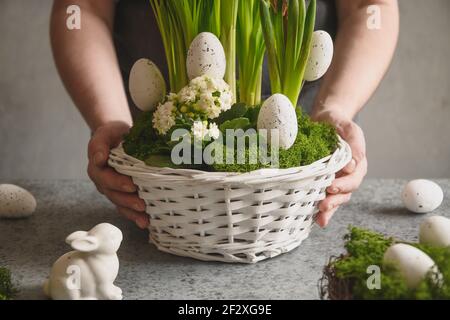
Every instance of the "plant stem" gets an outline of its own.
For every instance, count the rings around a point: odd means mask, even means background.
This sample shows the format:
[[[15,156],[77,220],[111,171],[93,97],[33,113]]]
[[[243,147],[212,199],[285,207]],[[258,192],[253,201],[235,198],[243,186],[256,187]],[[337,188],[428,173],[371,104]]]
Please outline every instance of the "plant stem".
[[[260,0],[261,19],[263,30],[266,47],[268,52],[269,66],[269,70],[271,86],[272,93],[281,93],[280,67],[278,63],[278,55],[276,37],[275,31],[270,10],[270,4],[265,0]]]
[[[297,94],[296,102],[298,100],[299,96],[304,84],[304,77],[308,60],[310,55],[313,35],[315,26],[316,14],[316,0],[311,0],[307,10],[304,31],[304,35],[300,55],[298,59],[295,71],[300,81],[296,83],[297,86],[293,88],[293,94]]]
[[[237,101],[236,69],[236,30],[238,10],[239,4],[239,0],[227,0],[225,1],[221,1],[221,22],[222,26],[220,34],[221,41],[225,52],[227,65],[226,69],[225,80],[230,87],[233,95],[233,103]]]

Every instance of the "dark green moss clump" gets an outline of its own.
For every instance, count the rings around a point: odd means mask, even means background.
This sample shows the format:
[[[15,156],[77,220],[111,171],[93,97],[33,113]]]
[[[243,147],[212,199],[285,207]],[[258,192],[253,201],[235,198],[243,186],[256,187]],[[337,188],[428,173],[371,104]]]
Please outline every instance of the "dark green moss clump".
[[[298,117],[299,132],[294,145],[288,150],[280,150],[279,157],[279,168],[290,168],[308,165],[332,154],[338,146],[338,138],[335,129],[330,124],[313,122],[310,118],[298,109]],[[134,126],[125,138],[124,147],[125,152],[151,166],[182,168],[172,164],[170,158],[172,148],[175,144],[169,141],[170,131],[166,138],[158,136],[152,127],[152,113],[144,113],[136,122]],[[231,110],[223,114],[217,121],[224,133],[226,128],[233,128],[246,130],[251,127],[255,127],[259,110],[258,107],[247,107],[237,103]],[[211,166],[201,165],[188,167],[209,171],[236,172],[247,172],[269,167],[259,161],[254,164],[249,161],[251,153],[258,155],[258,151],[255,147],[252,151],[248,145],[244,151],[246,162],[241,164],[222,164],[217,163]],[[189,128],[189,125],[183,123],[176,128]],[[236,151],[231,150],[236,160],[238,155]],[[245,124],[243,128],[239,126]]]
[[[432,274],[422,281],[416,290],[408,289],[405,282],[394,266],[383,266],[383,257],[386,250],[396,241],[392,238],[387,238],[378,233],[352,226],[345,238],[347,254],[332,260],[325,270],[324,276],[327,281],[327,289],[334,299],[348,298],[359,299],[450,299],[450,248],[437,248],[411,243],[426,253],[434,260],[443,276],[442,285],[437,286]],[[369,290],[367,286],[368,273],[367,268],[372,265],[381,266],[381,290]],[[351,292],[350,296],[343,297],[343,292]]]
[[[14,289],[12,284],[11,275],[10,271],[6,268],[0,267],[0,300],[8,300],[12,299],[14,293]]]
[[[125,138],[123,146],[126,153],[138,159],[145,161],[149,157],[153,155],[167,154],[171,150],[166,143],[158,137],[152,125],[153,113],[147,112],[141,115],[136,121],[129,134]]]
[[[307,115],[299,112],[298,117],[299,132],[296,140],[293,146],[287,150],[280,150],[279,155],[279,167],[284,169],[309,165],[319,160],[332,154],[338,146],[338,137],[335,129],[331,125],[324,123],[313,122]],[[232,172],[246,172],[269,167],[261,162],[255,164],[216,164],[212,166],[215,171]],[[246,159],[249,159],[249,154],[256,151],[247,149],[245,151]]]
[[[338,139],[335,128],[326,123],[320,123],[312,121],[306,114],[298,113],[298,119],[299,131],[295,144],[288,150],[280,150],[280,168],[288,168],[309,165],[333,153],[338,148]]]
[[[237,158],[237,152],[234,150],[228,150],[224,148],[224,159],[226,159],[228,151],[233,157],[234,159],[234,164],[216,163],[212,165],[212,169],[217,172],[242,172],[240,173],[248,172],[271,167],[268,165],[266,165],[260,162],[255,163],[249,159],[253,158],[258,158],[258,148],[250,148],[247,146],[244,151],[245,163],[239,164]]]

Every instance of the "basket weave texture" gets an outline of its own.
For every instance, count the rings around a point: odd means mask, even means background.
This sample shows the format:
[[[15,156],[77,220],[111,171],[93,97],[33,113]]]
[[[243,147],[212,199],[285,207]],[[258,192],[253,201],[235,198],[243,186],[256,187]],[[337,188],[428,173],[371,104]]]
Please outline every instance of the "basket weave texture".
[[[242,174],[150,167],[143,162],[127,155],[121,146],[111,151],[109,164],[120,173],[131,177],[139,189],[139,195],[145,202],[147,207],[146,211],[150,216],[150,241],[156,245],[159,250],[173,254],[208,261],[216,261],[238,263],[254,263],[292,250],[300,245],[309,234],[315,219],[318,202],[326,197],[326,188],[331,185],[336,173],[348,164],[351,159],[351,149],[341,138],[335,153],[308,166],[286,169],[265,169]]]

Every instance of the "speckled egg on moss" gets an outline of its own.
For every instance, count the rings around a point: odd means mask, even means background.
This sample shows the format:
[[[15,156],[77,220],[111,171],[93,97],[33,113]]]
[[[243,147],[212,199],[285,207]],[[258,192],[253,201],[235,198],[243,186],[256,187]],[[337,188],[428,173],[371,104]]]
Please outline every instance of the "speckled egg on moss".
[[[214,34],[207,32],[202,32],[193,41],[189,49],[187,56],[187,70],[189,79],[191,80],[198,77],[206,75],[218,79],[224,79],[226,68],[226,56],[222,45],[219,39]]]
[[[281,94],[275,94],[266,100],[263,104],[259,113],[257,126],[258,130],[264,129],[268,130],[268,142],[271,143],[271,130],[279,130],[279,145],[281,149],[287,150],[295,143],[298,132],[297,116],[293,105],[287,97]]]
[[[31,216],[34,212],[36,208],[37,204],[35,198],[31,193],[24,189],[18,186],[9,184],[0,184],[0,218],[6,218],[10,219],[17,218],[23,218]]]
[[[395,266],[403,277],[408,287],[412,289],[417,287],[430,271],[437,273],[439,272],[435,266],[435,262],[425,253],[417,248],[407,244],[397,243],[388,248],[385,253],[383,259],[383,263],[386,264]]]

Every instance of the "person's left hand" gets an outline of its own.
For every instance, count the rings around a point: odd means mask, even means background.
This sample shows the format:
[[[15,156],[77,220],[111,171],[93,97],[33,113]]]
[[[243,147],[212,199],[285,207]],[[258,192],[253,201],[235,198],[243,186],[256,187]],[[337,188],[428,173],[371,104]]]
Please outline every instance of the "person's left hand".
[[[331,123],[336,128],[338,133],[350,146],[352,151],[353,159],[341,172],[337,173],[336,178],[332,184],[327,190],[327,198],[319,204],[319,213],[317,219],[318,226],[326,227],[334,214],[340,206],[350,201],[352,192],[358,189],[367,173],[368,164],[366,156],[366,145],[363,130],[353,120],[337,114],[334,112],[326,111],[313,116],[313,120]]]

